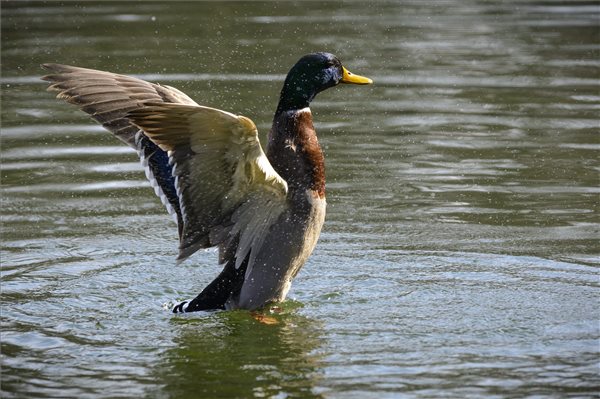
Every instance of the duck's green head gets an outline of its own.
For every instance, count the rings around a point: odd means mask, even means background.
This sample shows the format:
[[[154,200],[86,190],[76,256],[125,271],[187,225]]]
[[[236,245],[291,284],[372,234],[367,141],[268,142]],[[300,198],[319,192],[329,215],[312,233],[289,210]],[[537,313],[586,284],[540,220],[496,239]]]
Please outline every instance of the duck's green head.
[[[309,54],[304,56],[292,67],[287,76],[281,94],[278,111],[282,111],[307,107],[314,98],[316,94],[326,89],[338,85],[339,83],[362,84],[371,84],[372,80],[365,77],[353,74],[344,67],[337,57],[329,53],[320,52]]]

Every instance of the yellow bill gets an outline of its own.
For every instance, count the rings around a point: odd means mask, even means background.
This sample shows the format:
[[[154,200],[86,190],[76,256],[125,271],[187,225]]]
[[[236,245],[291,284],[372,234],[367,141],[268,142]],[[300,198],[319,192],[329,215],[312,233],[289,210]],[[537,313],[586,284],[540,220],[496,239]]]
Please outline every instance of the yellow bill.
[[[358,84],[362,85],[367,84],[371,84],[374,82],[369,78],[354,74],[349,71],[344,67],[342,67],[343,71],[343,76],[341,82],[341,83]]]

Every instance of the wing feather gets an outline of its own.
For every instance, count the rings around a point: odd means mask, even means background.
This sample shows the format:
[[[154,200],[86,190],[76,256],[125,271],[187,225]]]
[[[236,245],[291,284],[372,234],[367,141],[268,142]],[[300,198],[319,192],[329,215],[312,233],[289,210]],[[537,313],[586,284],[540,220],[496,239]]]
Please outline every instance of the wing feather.
[[[287,184],[274,170],[265,155],[258,139],[256,127],[250,119],[213,108],[205,107],[149,102],[145,107],[130,112],[128,116],[134,124],[144,131],[145,135],[162,149],[169,152],[183,219],[183,230],[181,238],[179,260],[183,260],[199,249],[219,245],[221,250],[221,261],[234,257],[238,268],[249,255],[251,262],[263,243],[268,231],[286,209]]]
[[[140,130],[126,116],[128,112],[143,107],[144,102],[149,101],[197,105],[194,101],[178,89],[147,82],[137,78],[108,72],[58,64],[43,64],[44,68],[51,73],[41,78],[50,83],[47,90],[57,92],[57,98],[75,105],[95,119],[122,141],[137,150],[148,179],[168,211],[178,222],[180,235],[182,230],[182,220],[179,201],[175,188],[172,167],[169,163],[167,154],[144,136],[139,134]]]
[[[200,106],[178,89],[151,83],[129,76],[59,64],[44,64],[51,74],[41,78],[51,83],[47,90],[58,92],[57,97],[77,106],[110,131],[118,138],[138,151],[150,182],[170,213],[177,219],[180,232],[180,261],[201,248],[219,245],[221,262],[235,258],[237,268],[248,258],[250,270],[257,251],[263,244],[268,231],[286,209],[287,184],[273,169],[260,146],[255,125],[250,119],[212,108]]]
[[[138,128],[131,124],[126,115],[129,111],[141,107],[143,102],[150,101],[197,105],[194,101],[182,92],[169,86],[163,86],[145,81],[134,77],[90,69],[58,64],[44,64],[43,67],[52,73],[41,78],[51,83],[47,90],[59,92],[56,97],[79,107],[108,129],[118,138],[133,148],[136,148],[135,138]]]

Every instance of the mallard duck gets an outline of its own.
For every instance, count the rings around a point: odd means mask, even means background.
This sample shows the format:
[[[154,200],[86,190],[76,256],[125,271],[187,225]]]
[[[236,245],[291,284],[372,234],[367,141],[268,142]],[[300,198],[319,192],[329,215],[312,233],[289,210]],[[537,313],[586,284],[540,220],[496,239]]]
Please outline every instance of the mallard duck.
[[[153,188],[177,223],[180,243],[177,261],[182,261],[201,248],[218,247],[222,271],[196,298],[176,304],[171,311],[175,313],[222,309],[242,309],[255,310],[269,303],[283,301],[291,287],[291,283],[315,247],[325,218],[325,172],[323,152],[318,142],[309,105],[319,92],[342,83],[365,85],[372,83],[371,79],[350,73],[334,55],[322,52],[305,55],[291,68],[285,80],[269,134],[266,155],[260,144],[256,127],[251,119],[225,111],[200,105],[178,89],[119,74],[58,64],[43,64],[52,73],[41,78],[51,83],[47,90],[59,92],[56,97],[79,107],[125,143],[137,151]]]

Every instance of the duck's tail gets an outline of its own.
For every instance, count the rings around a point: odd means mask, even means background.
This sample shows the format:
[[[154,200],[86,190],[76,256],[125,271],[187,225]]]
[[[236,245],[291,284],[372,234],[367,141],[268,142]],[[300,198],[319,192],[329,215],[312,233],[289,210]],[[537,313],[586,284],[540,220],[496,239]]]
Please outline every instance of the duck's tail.
[[[197,297],[190,301],[185,301],[177,305],[172,309],[173,313],[179,313],[201,311],[220,310],[225,309],[225,305],[229,298],[238,295],[242,287],[248,262],[248,256],[236,270],[235,263],[235,259],[229,260],[225,265],[222,271]]]

